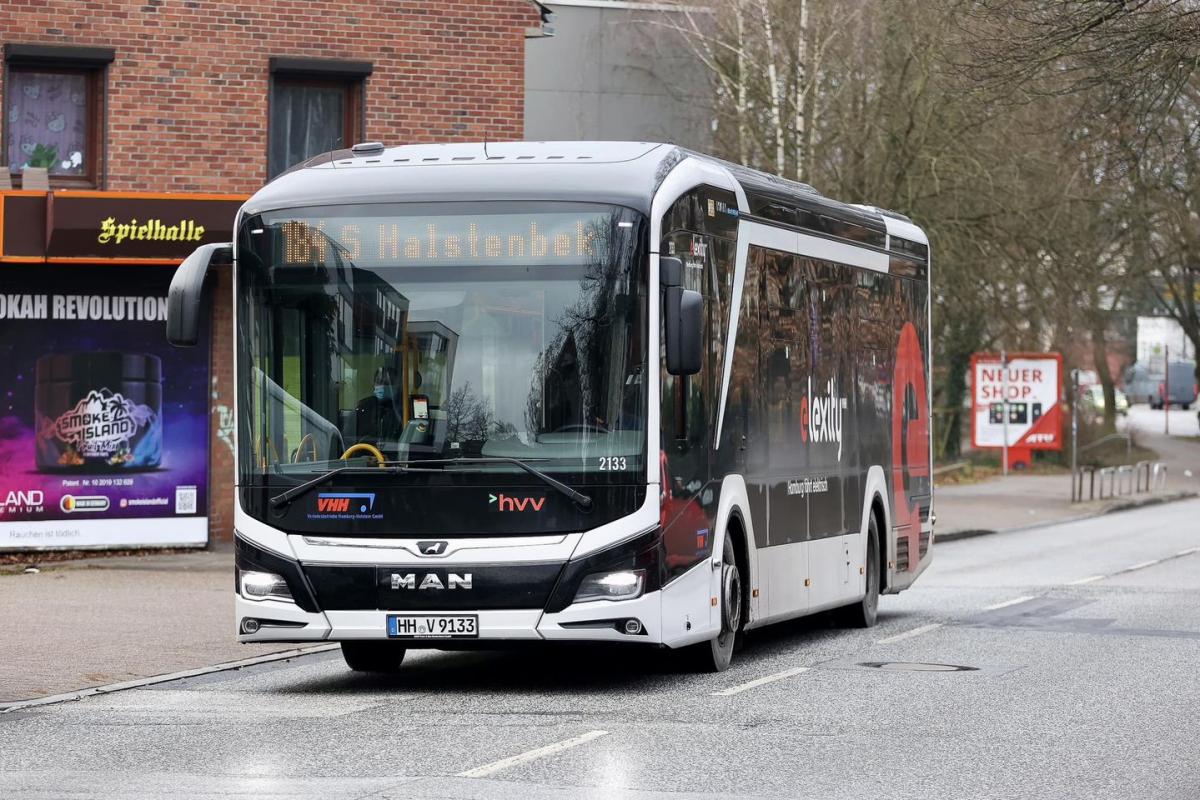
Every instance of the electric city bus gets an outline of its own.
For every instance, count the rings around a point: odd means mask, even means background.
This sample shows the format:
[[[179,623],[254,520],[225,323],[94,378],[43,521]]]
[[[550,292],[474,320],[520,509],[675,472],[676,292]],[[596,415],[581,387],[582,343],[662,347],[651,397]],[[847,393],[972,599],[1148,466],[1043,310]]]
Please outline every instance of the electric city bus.
[[[724,670],[743,631],[832,608],[850,625],[872,626],[880,594],[903,591],[929,565],[932,534],[928,240],[922,230],[901,214],[832,201],[810,187],[666,144],[601,142],[382,145],[367,143],[311,159],[271,181],[238,211],[234,243],[202,246],[180,266],[169,291],[168,337],[178,346],[195,343],[208,271],[233,269],[236,391],[236,626],[241,642],[339,642],[348,666],[363,671],[395,671],[409,648],[482,649],[520,640],[637,643],[686,650],[701,669]]]

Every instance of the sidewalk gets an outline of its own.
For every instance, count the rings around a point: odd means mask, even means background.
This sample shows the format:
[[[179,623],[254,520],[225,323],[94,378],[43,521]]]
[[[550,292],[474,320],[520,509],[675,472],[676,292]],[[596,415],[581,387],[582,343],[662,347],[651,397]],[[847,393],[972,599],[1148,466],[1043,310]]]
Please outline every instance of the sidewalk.
[[[996,478],[973,484],[953,485],[935,489],[934,506],[937,517],[935,532],[936,540],[945,541],[970,535],[1003,531],[1098,515],[1125,508],[1188,496],[1195,496],[1200,490],[1200,480],[1193,479],[1189,487],[1187,480],[1171,481],[1166,492],[1132,494],[1106,500],[1080,503],[1070,503],[1071,475],[1011,475],[1006,478]]]
[[[1163,433],[1163,412],[1141,405],[1133,407],[1127,419],[1121,420],[1119,430],[1131,432],[1140,444],[1157,452],[1159,460],[1168,468],[1166,491],[1159,495],[1147,493],[1120,496],[1114,499],[1071,504],[1071,475],[1024,475],[1016,473],[974,484],[952,485],[935,488],[936,536],[943,541],[972,533],[1001,531],[1101,514],[1133,504],[1158,502],[1167,497],[1200,493],[1200,431],[1194,411],[1171,410],[1171,435]]]
[[[0,641],[0,704],[194,668],[295,648],[297,644],[240,645],[234,637],[233,550],[229,549],[181,554],[115,557],[46,564],[38,574],[0,572],[0,623],[6,633]]]

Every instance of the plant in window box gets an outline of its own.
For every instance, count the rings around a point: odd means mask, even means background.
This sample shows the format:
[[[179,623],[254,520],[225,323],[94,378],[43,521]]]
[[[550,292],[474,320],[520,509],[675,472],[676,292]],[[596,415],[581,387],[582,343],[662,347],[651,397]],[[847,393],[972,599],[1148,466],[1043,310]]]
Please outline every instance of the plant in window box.
[[[30,155],[29,159],[25,166],[27,167],[51,169],[56,166],[58,153],[56,145],[49,145],[37,144]]]

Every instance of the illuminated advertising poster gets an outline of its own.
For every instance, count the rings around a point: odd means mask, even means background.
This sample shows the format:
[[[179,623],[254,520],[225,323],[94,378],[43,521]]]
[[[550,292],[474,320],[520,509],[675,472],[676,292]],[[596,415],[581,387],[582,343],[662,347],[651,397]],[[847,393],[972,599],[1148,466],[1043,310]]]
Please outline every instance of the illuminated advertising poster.
[[[207,542],[209,353],[206,347],[175,349],[165,339],[166,296],[173,268],[160,266],[27,266],[5,265],[5,289],[0,295],[0,514],[0,549],[199,545]]]
[[[1062,448],[1060,399],[1062,382],[1062,357],[1057,353],[1019,354],[1008,355],[1007,366],[1003,368],[999,354],[977,354],[972,357],[972,440],[975,447],[1003,447],[1005,430],[1004,398],[1007,393],[1007,445],[1011,448],[1058,450]]]

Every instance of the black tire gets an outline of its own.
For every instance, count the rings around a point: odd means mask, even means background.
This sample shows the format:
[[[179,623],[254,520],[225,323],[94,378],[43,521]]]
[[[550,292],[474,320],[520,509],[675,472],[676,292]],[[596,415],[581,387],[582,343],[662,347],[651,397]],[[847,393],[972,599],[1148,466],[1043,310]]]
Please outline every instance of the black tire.
[[[388,641],[366,640],[368,641],[346,641],[341,643],[342,655],[348,667],[353,671],[382,674],[393,674],[399,671],[407,650],[397,642]]]
[[[1186,411],[1190,410],[1192,404],[1188,403],[1183,403],[1181,406],[1182,410]]]
[[[863,598],[857,602],[839,609],[840,622],[847,627],[870,628],[876,624],[880,589],[880,560],[878,526],[876,515],[872,513],[869,518],[866,565],[865,563],[866,592]]]
[[[722,672],[729,668],[739,635],[744,624],[744,593],[741,574],[736,558],[735,549],[731,540],[727,535],[724,542],[721,561],[721,595],[719,599],[721,614],[721,631],[714,639],[689,646],[684,651],[688,668],[692,671],[710,673]]]

